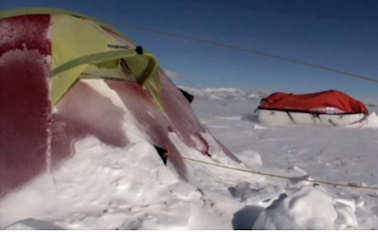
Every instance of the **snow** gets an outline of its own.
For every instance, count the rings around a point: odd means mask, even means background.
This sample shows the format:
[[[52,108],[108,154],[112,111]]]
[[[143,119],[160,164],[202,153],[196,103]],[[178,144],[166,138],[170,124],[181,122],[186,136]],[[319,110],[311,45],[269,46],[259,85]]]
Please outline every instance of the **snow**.
[[[355,216],[355,204],[352,202],[345,202],[342,200],[335,199],[326,192],[312,187],[304,187],[289,194],[281,194],[278,199],[274,201],[271,205],[262,211],[253,226],[253,229],[335,229],[350,229],[358,225]]]
[[[187,158],[239,168],[294,177],[290,180],[269,177],[212,166],[186,159],[189,176],[187,181],[181,180],[170,165],[165,166],[143,134],[131,121],[125,120],[122,126],[130,134],[131,145],[125,148],[119,148],[106,145],[94,137],[89,136],[76,143],[75,148],[81,153],[63,162],[59,168],[38,177],[13,193],[0,200],[0,229],[194,229],[378,229],[378,191],[338,187],[307,182],[306,178],[355,185],[378,186],[378,176],[376,170],[378,143],[378,118],[374,112],[362,123],[351,128],[317,127],[305,126],[271,127],[259,125],[254,110],[260,99],[266,93],[227,88],[217,89],[204,89],[184,88],[196,96],[192,106],[200,120],[210,130],[202,135],[209,141],[210,152],[216,155],[211,159],[188,147],[173,133],[169,133],[169,138],[181,152]],[[211,135],[223,143],[242,161],[240,165],[224,156]],[[120,100],[113,94],[104,92],[105,96],[121,107]]]
[[[351,125],[350,127],[361,128],[378,128],[378,117],[374,111],[367,116],[366,120],[363,121],[355,125]]]
[[[202,89],[194,88],[190,88],[182,86],[179,87],[184,88],[192,94],[198,97],[199,97],[216,100],[235,99],[240,99],[238,100],[245,99],[261,99],[259,98],[264,97],[268,96],[268,93],[260,90],[245,90],[234,88],[206,88]],[[175,76],[177,76],[172,74],[174,78]]]

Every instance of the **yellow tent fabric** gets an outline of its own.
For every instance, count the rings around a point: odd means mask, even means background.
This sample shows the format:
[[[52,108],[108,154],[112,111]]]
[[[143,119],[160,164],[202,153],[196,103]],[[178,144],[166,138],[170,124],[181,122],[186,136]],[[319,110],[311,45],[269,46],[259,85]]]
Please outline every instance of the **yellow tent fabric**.
[[[112,50],[108,46],[108,44],[117,44],[118,42],[110,36],[105,34],[103,30],[97,25],[90,21],[66,15],[54,15],[52,18],[52,26],[51,30],[52,42],[52,68],[54,69],[58,66],[63,64],[71,60],[84,56],[92,54]],[[57,77],[53,79],[52,88],[52,100],[54,104],[58,102],[68,89],[76,82],[80,75],[90,64],[82,64],[61,73],[57,74]]]
[[[161,109],[163,109],[163,103],[161,95],[161,89],[158,71],[159,70],[157,60],[151,53],[144,51],[143,54],[138,54],[133,47],[127,49],[123,41],[119,40],[107,32],[105,29],[111,31],[126,40],[133,44],[131,40],[108,25],[102,22],[85,15],[64,10],[49,8],[27,8],[5,11],[0,11],[0,18],[34,14],[50,14],[52,21],[50,33],[52,46],[52,70],[51,75],[52,79],[52,101],[55,106],[64,95],[76,82],[84,74],[89,74],[93,77],[103,78],[107,77],[137,81],[141,85],[149,92]],[[126,73],[119,63],[121,59],[126,61],[132,73]]]

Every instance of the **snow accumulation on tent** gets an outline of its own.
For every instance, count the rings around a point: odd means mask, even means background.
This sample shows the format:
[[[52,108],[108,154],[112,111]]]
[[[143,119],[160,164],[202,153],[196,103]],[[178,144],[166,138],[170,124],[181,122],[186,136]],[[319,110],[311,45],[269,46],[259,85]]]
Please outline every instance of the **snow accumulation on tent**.
[[[164,151],[161,158],[166,159],[182,179],[187,179],[186,165],[179,147],[174,143],[169,135],[173,133],[182,143],[207,157],[211,157],[213,149],[222,150],[229,159],[239,163],[237,158],[223,146],[215,141],[202,126],[192,111],[188,102],[180,91],[159,67],[156,57],[113,28],[99,21],[84,15],[67,11],[54,9],[36,9],[32,8],[0,12],[0,105],[1,109],[0,126],[0,198],[20,187],[40,174],[53,170],[64,161],[78,154],[75,144],[82,139],[91,136],[111,147],[125,148],[133,144],[132,136],[125,127],[124,122],[132,122],[152,146]]]

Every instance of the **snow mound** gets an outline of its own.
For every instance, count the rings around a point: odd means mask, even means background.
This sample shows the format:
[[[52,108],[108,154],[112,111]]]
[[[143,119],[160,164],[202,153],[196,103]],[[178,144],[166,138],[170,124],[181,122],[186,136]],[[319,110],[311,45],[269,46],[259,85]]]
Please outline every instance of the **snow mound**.
[[[257,90],[244,90],[236,88],[191,88],[183,86],[179,86],[189,92],[195,96],[214,100],[257,100],[267,96],[268,94],[265,92]]]
[[[63,229],[49,222],[35,219],[33,218],[27,218],[29,219],[22,220],[15,223],[11,225],[4,229],[11,230],[58,230]]]
[[[263,166],[263,162],[260,154],[257,152],[253,150],[245,150],[238,153],[237,154],[237,155],[242,162],[246,165],[251,168],[259,167]]]
[[[378,117],[375,112],[371,112],[366,118],[366,119],[361,122],[351,125],[348,127],[359,128],[378,128]]]
[[[260,213],[252,228],[253,229],[335,229],[350,229],[358,226],[355,213],[356,207],[355,203],[344,199],[335,199],[328,193],[318,188],[312,187],[302,187],[302,188],[293,192],[288,194],[284,193],[268,207]]]
[[[182,181],[171,171],[164,166],[151,145],[142,140],[135,140],[133,145],[125,149],[108,147],[96,139],[89,137],[78,142],[75,147],[82,152],[66,161],[60,168],[49,175],[41,176],[18,192],[11,194],[0,203],[0,224],[5,225],[16,222],[18,226],[25,225],[24,218],[32,217],[43,221],[47,221],[65,229],[136,229],[143,228],[148,229],[157,228],[174,228],[178,224],[185,224],[190,215],[179,214],[183,211],[190,211],[191,207],[200,196],[194,187]],[[24,202],[21,206],[18,202]]]

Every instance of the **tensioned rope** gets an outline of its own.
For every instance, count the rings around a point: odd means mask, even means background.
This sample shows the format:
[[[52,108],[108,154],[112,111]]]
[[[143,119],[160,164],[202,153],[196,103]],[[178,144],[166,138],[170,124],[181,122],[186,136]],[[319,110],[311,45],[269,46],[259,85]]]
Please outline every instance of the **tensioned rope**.
[[[358,189],[371,190],[378,191],[378,187],[370,186],[366,186],[351,184],[345,184],[326,181],[314,179],[301,179],[301,177],[295,177],[276,174],[257,171],[229,166],[221,164],[194,159],[186,157],[182,157],[183,159],[205,165],[214,166],[220,168],[242,172],[243,172],[256,175],[282,179],[289,180],[294,180],[299,178],[302,181],[311,183],[318,184],[330,185],[336,187],[353,188]]]
[[[213,40],[202,39],[197,37],[181,34],[164,31],[143,27],[125,24],[113,24],[116,26],[130,29],[134,30],[147,32],[165,36],[203,43],[239,51],[257,55],[267,57],[285,62],[302,65],[330,72],[336,73],[342,75],[360,79],[372,82],[378,83],[378,79],[370,77],[333,68],[322,65],[317,64],[313,64],[308,62],[288,57],[271,54],[260,50],[246,48],[239,46],[231,44],[221,42]]]

